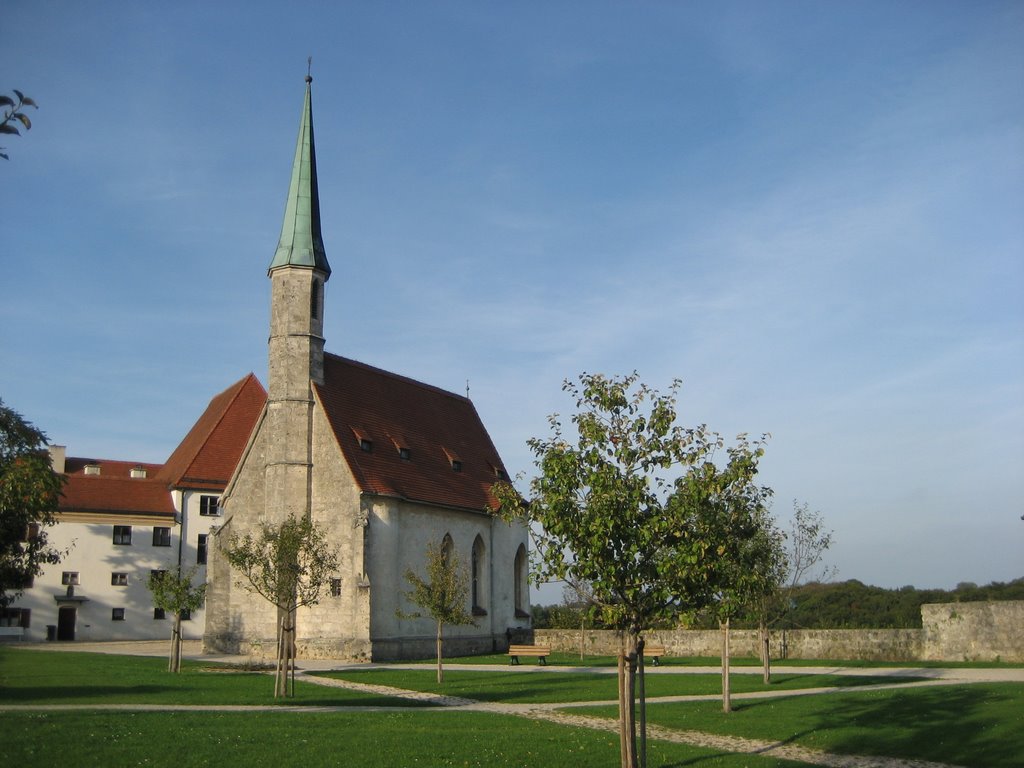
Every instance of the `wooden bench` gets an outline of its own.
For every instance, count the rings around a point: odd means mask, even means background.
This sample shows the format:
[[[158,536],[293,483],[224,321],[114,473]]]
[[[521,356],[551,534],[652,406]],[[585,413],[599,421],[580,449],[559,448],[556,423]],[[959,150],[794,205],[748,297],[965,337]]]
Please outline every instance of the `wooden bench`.
[[[667,654],[664,646],[646,645],[644,649],[644,655],[645,659],[651,659],[653,663],[653,666],[659,666],[659,659]]]
[[[510,659],[510,664],[516,665],[520,663],[519,657],[524,656],[533,656],[538,658],[540,665],[546,665],[546,658],[550,653],[550,647],[527,645],[510,645],[508,652]]]

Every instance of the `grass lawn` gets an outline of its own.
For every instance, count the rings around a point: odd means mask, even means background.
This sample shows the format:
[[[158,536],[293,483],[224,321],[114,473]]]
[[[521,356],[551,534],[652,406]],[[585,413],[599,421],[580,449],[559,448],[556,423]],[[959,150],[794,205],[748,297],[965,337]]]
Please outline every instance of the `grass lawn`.
[[[617,700],[617,678],[614,674],[548,671],[478,671],[451,669],[445,670],[445,682],[439,686],[433,669],[370,669],[319,673],[323,676],[369,684],[386,685],[410,690],[464,697],[481,701],[500,701],[512,703],[536,703]],[[825,687],[852,687],[910,681],[918,678],[903,678],[862,676],[806,675],[790,672],[775,674],[772,684],[765,686],[758,675],[734,676],[731,681],[733,692],[776,691]],[[721,677],[713,674],[660,674],[645,676],[647,697],[690,695],[714,695],[721,693]]]
[[[1019,768],[1024,754],[1024,685],[1013,683],[991,683],[878,691],[845,692],[823,696],[792,697],[769,700],[734,701],[735,712],[725,715],[716,702],[653,704],[648,707],[648,722],[676,729],[692,729],[752,738],[791,742],[831,752],[922,759],[968,766],[985,766],[989,768]],[[603,707],[566,710],[575,713],[595,714],[615,718],[615,708]]]
[[[95,703],[225,705],[275,705],[273,697],[273,676],[261,673],[214,672],[206,665],[184,660],[181,673],[176,675],[166,672],[167,660],[163,658],[131,657],[89,653],[33,651],[0,646],[0,704],[91,704]],[[296,681],[296,697],[280,703],[313,706],[406,706],[415,705],[407,700],[320,686]]]
[[[188,768],[202,766],[259,768],[284,766],[370,768],[466,766],[546,768],[571,764],[572,768],[605,768],[619,764],[618,735],[487,713],[418,710],[401,712],[300,714],[291,712],[217,713],[119,713],[101,712],[3,713],[5,763],[25,768],[137,766]],[[650,742],[648,750],[648,768],[676,768],[690,764],[706,768],[795,768],[799,764],[766,758],[726,754],[688,746]]]
[[[879,668],[1023,668],[1023,663],[986,662],[911,661],[901,662],[873,661],[869,660],[787,659],[772,661],[773,671],[779,668],[822,667]],[[616,656],[586,656],[581,660],[578,653],[554,652],[547,657],[547,664],[553,666],[582,666],[615,668],[617,664]],[[721,666],[721,657],[683,657],[667,656],[660,659],[660,665],[668,667]],[[510,666],[510,660],[508,654],[484,654],[486,655],[445,658],[444,664],[477,664]],[[732,667],[762,667],[759,658],[739,656],[730,659]],[[436,665],[436,659],[432,658],[409,662],[414,664]],[[521,660],[523,666],[539,665],[536,659],[527,657]],[[652,666],[648,659],[647,666]]]

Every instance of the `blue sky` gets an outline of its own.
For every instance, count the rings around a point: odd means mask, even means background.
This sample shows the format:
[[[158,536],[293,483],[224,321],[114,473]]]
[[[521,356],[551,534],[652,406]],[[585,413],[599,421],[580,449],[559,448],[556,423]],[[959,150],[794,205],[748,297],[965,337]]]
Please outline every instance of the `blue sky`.
[[[761,480],[775,489],[777,516],[788,519],[794,498],[822,511],[837,540],[828,560],[846,577],[884,586],[944,587],[1024,577],[1024,69],[1024,6],[1015,2],[372,2],[64,2],[9,0],[0,7],[0,90],[20,89],[39,102],[31,132],[2,141],[11,159],[0,164],[0,397],[79,456],[162,462],[215,394],[251,370],[265,380],[269,265],[279,233],[309,54],[313,56],[314,104],[324,237],[332,269],[325,309],[327,349],[462,393],[467,387],[511,473],[533,470],[525,440],[547,433],[547,414],[572,410],[560,382],[581,372],[629,373],[662,390],[681,377],[681,420],[724,433],[772,433]]]

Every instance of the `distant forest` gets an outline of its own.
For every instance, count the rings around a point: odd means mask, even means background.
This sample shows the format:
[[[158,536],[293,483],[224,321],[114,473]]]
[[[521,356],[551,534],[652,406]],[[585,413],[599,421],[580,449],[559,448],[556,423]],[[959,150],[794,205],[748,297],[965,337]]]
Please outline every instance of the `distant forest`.
[[[789,595],[789,610],[780,614],[772,624],[773,628],[812,629],[844,628],[849,629],[890,628],[921,628],[921,605],[928,603],[1024,600],[1024,577],[1007,583],[997,582],[982,586],[971,583],[960,583],[954,590],[923,589],[907,586],[895,590],[866,585],[857,580],[799,585]],[[581,605],[533,606],[533,627],[538,628],[579,628],[583,620],[588,627],[600,628],[600,621],[584,619]],[[704,628],[714,626],[710,621],[698,617],[690,626]],[[735,627],[756,626],[756,622],[733,622]]]

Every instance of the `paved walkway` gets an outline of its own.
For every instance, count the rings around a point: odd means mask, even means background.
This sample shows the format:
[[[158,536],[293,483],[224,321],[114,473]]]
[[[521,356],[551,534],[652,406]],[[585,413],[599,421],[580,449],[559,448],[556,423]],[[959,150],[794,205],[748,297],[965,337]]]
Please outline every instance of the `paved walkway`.
[[[367,664],[346,664],[330,660],[299,660],[299,677],[311,683],[389,696],[435,706],[524,717],[570,726],[617,732],[619,724],[614,720],[574,714],[560,710],[606,704],[615,705],[616,701],[518,704],[486,702],[316,676],[307,673],[330,670],[367,669]],[[834,754],[786,743],[735,737],[696,731],[682,731],[648,724],[648,738],[727,752],[767,756],[831,768],[960,768],[948,764],[896,758]],[[894,677],[894,683],[860,687],[856,691],[1000,681],[1024,682],[1024,668],[858,668],[822,666],[800,668],[800,673],[859,676]],[[274,711],[278,712],[373,711],[395,711],[394,707],[351,707],[156,705],[74,705],[58,707],[62,709],[117,709],[171,711]],[[164,656],[168,650],[167,642],[76,643],[52,643],[20,646],[45,651],[83,651],[130,655]],[[617,669],[606,667],[571,667],[528,665],[496,667],[492,665],[448,664],[446,670],[481,670],[536,674],[551,672],[617,674]],[[819,688],[788,691],[732,694],[735,700],[848,692],[850,688]],[[249,658],[202,654],[199,641],[186,641],[182,655],[195,660],[224,663],[246,662]],[[720,667],[679,667],[663,666],[646,669],[646,674],[717,674]],[[647,703],[658,703],[720,699],[720,694],[649,698]],[[376,664],[373,668],[430,669],[422,664]],[[759,667],[732,667],[734,674],[762,674]],[[0,709],[52,709],[56,706],[4,706]],[[908,676],[929,679],[900,683],[896,679]],[[776,668],[776,673],[794,670],[789,666]]]

